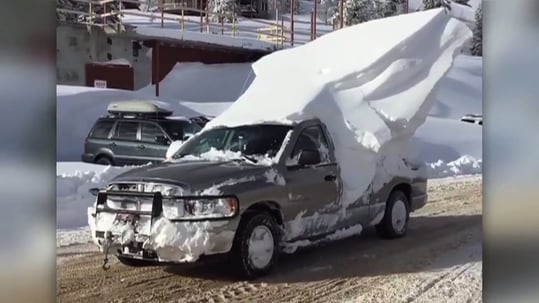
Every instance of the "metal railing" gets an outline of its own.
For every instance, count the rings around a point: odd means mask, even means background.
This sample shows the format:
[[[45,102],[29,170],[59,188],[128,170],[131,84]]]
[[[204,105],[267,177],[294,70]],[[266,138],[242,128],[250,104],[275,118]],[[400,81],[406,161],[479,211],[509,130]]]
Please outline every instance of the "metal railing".
[[[284,47],[288,42],[292,45],[305,43],[312,39],[315,35],[304,30],[292,30],[293,18],[286,27],[284,18],[274,20],[246,19],[226,14],[215,13],[205,9],[187,6],[185,1],[170,3],[159,0],[157,12],[147,12],[131,10],[122,10],[120,2],[136,4],[142,4],[146,1],[134,0],[76,0],[74,1],[88,4],[88,11],[61,8],[57,8],[57,12],[85,17],[85,22],[76,22],[88,25],[90,31],[92,26],[103,27],[108,26],[107,18],[116,17],[118,21],[118,31],[124,26],[122,16],[133,16],[144,17],[153,20],[160,20],[161,25],[164,29],[166,21],[177,23],[179,31],[195,31],[195,27],[200,33],[218,34],[236,37],[248,38],[271,43],[276,47]],[[179,14],[170,14],[165,12],[169,10],[179,11]],[[242,20],[248,20],[250,25],[241,25]],[[306,40],[296,39],[298,35],[304,35]],[[219,23],[211,20],[221,20]],[[97,8],[103,13],[96,12]],[[232,22],[224,22],[225,19]],[[188,25],[196,25],[189,28]],[[115,3],[115,7],[110,6]]]

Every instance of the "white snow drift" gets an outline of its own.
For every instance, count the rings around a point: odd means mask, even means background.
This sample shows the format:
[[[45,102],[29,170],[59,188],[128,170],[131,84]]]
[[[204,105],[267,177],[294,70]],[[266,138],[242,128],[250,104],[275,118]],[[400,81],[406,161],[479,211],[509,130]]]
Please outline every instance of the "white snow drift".
[[[440,80],[449,71],[455,56],[472,36],[470,29],[463,23],[446,15],[442,8],[427,11],[371,21],[331,33],[303,46],[274,53],[263,58],[252,65],[256,78],[246,92],[222,114],[208,123],[207,128],[222,126],[234,126],[264,122],[291,123],[312,118],[319,118],[327,127],[335,141],[337,161],[340,165],[344,186],[343,206],[351,203],[361,195],[374,177],[376,158],[381,153],[386,154],[405,149],[408,142],[420,125],[424,123],[435,99],[434,94]]]

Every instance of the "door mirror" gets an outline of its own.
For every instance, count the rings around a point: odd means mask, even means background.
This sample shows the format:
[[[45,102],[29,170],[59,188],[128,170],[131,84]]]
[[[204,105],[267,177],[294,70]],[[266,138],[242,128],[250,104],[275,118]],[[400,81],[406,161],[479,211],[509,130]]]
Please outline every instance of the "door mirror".
[[[170,144],[170,142],[167,137],[163,136],[164,135],[160,135],[155,137],[155,141],[159,144],[166,145]]]
[[[94,196],[97,196],[100,190],[99,188],[92,188],[90,190],[89,188],[89,192]]]
[[[186,141],[193,136],[191,135],[186,135],[184,136],[182,141]]]
[[[305,149],[300,151],[299,155],[298,164],[301,166],[312,165],[319,164],[321,161],[321,157],[319,151],[315,150],[307,149]]]

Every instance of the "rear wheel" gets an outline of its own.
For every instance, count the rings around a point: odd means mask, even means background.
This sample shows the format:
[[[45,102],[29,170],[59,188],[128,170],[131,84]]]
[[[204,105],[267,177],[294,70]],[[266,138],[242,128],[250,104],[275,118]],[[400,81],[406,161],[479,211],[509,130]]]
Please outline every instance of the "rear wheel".
[[[113,165],[113,163],[111,159],[109,157],[105,156],[99,156],[95,161],[96,164],[105,165]]]
[[[240,275],[244,278],[249,279],[253,279],[268,274],[273,268],[278,258],[279,252],[280,234],[277,223],[273,217],[266,212],[249,215],[243,219],[236,233],[232,250],[231,255],[233,262],[234,270],[239,270]]]
[[[398,190],[393,192],[392,192],[387,202],[384,217],[380,223],[375,226],[378,234],[385,238],[398,238],[402,237],[406,234],[408,226],[410,212],[408,199],[404,193]]]

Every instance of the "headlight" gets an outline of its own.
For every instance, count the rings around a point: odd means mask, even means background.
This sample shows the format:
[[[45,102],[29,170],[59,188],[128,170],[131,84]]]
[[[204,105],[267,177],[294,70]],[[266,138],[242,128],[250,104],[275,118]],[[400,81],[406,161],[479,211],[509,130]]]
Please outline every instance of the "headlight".
[[[232,197],[225,197],[221,198],[197,199],[163,199],[163,216],[170,220],[179,220],[183,219],[198,220],[217,218],[229,218],[235,216],[238,210],[238,200]]]

